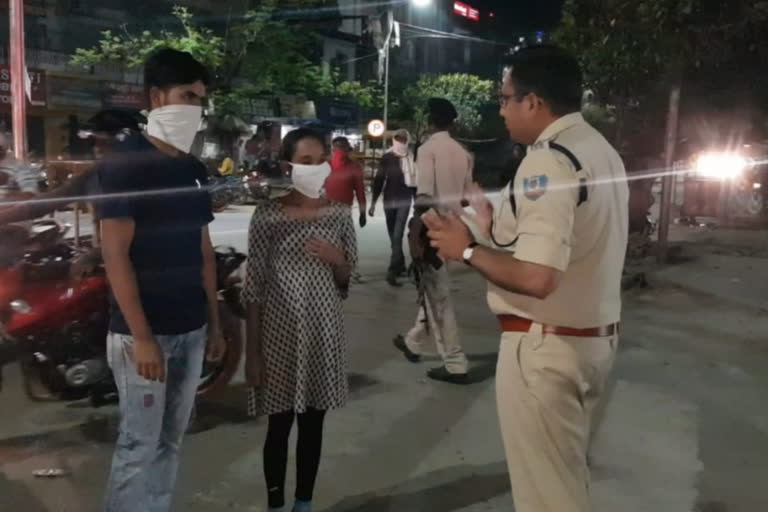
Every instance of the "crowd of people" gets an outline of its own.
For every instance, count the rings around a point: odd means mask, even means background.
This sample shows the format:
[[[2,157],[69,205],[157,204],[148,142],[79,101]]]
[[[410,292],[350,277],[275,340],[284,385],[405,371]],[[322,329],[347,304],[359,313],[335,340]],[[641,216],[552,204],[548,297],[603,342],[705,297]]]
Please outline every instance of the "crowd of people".
[[[581,116],[582,76],[576,59],[558,48],[543,46],[520,49],[506,64],[499,109],[512,139],[530,149],[494,204],[473,182],[473,156],[450,135],[458,113],[449,100],[434,97],[428,104],[431,135],[415,156],[409,132],[397,130],[374,178],[372,201],[367,204],[362,169],[351,157],[349,140],[333,139],[329,155],[325,137],[309,129],[292,130],[283,139],[278,161],[290,171],[293,187],[286,196],[258,202],[251,218],[242,298],[246,311],[246,376],[249,387],[248,413],[269,417],[262,458],[269,511],[285,511],[288,441],[294,422],[299,426],[296,450],[297,479],[292,512],[310,512],[321,458],[324,424],[328,411],[344,406],[348,396],[347,335],[343,310],[358,263],[355,220],[363,228],[382,197],[391,249],[386,281],[396,287],[409,268],[403,246],[406,233],[413,275],[419,287],[421,302],[413,328],[393,343],[409,362],[418,363],[423,354],[438,352],[444,364],[427,372],[431,379],[456,385],[470,384],[468,359],[462,347],[451,298],[450,269],[456,263],[469,265],[489,281],[487,299],[503,330],[496,380],[498,412],[517,512],[585,512],[590,510],[587,451],[594,407],[599,400],[617,349],[621,275],[627,238],[627,189],[623,165],[616,151]],[[209,81],[207,70],[188,53],[166,49],[155,52],[145,63],[144,81],[150,103],[145,132],[133,128],[106,152],[92,180],[77,183],[77,197],[98,188],[102,252],[112,298],[107,354],[119,391],[121,422],[107,489],[106,511],[170,511],[184,432],[189,422],[203,360],[222,358],[224,348],[216,299],[214,252],[208,227],[213,218],[205,166],[189,153],[200,123]],[[30,214],[16,208],[4,221]],[[356,220],[351,213],[355,197],[360,211]]]

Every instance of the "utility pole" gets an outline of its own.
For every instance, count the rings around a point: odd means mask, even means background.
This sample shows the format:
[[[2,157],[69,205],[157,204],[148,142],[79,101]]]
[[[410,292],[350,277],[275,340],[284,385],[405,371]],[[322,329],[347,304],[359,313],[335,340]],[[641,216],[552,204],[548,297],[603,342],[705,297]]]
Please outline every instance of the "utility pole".
[[[666,131],[665,164],[665,171],[662,180],[662,198],[659,227],[657,254],[657,262],[661,264],[666,262],[668,251],[668,240],[671,215],[672,199],[674,182],[673,169],[678,126],[680,94],[681,90],[680,82],[678,79],[671,89],[669,99],[669,108]]]
[[[392,40],[392,36],[394,32],[394,11],[390,8],[387,12],[387,21],[388,33],[385,42],[385,72],[384,95],[383,122],[384,122],[385,132],[388,130],[389,104],[389,84],[390,62],[390,57]]]
[[[13,140],[14,146],[14,156],[20,162],[26,161],[27,146],[26,121],[26,89],[25,84],[26,80],[23,0],[9,0],[10,46],[10,68]]]

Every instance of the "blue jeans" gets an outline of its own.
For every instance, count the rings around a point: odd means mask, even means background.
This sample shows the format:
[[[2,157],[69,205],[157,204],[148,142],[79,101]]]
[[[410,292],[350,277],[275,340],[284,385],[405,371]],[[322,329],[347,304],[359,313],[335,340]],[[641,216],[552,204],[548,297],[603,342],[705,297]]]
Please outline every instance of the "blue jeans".
[[[166,365],[166,379],[164,383],[149,381],[138,375],[132,357],[133,337],[109,332],[107,343],[107,357],[117,385],[120,400],[121,422],[107,490],[106,512],[169,512],[178,469],[180,446],[189,421],[201,375],[208,331],[204,328],[180,335],[154,337],[164,354]]]

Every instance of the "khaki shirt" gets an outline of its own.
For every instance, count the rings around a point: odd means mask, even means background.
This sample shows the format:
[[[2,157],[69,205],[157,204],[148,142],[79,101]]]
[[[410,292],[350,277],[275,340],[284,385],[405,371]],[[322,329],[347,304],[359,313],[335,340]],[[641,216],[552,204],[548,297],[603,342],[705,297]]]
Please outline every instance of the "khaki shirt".
[[[461,202],[465,197],[466,187],[472,183],[472,177],[473,161],[471,156],[458,142],[453,139],[447,131],[434,133],[419,149],[416,164],[417,195],[428,195],[436,200],[442,208],[453,211],[459,215],[463,213]]]
[[[559,286],[548,298],[541,300],[505,291],[489,283],[488,303],[495,314],[514,314],[548,325],[578,328],[602,327],[619,321],[621,309],[620,287],[628,236],[628,188],[624,166],[618,154],[599,132],[586,123],[580,113],[573,113],[559,119],[548,127],[529,150],[513,181],[502,193],[494,210],[493,243],[496,247],[513,252],[517,259],[550,267],[564,272]],[[568,149],[584,168],[578,173],[569,158],[560,152],[549,148],[549,142],[555,142]],[[580,180],[586,180],[588,196],[586,201],[580,204]],[[510,199],[510,186],[513,186],[516,208],[514,213]]]

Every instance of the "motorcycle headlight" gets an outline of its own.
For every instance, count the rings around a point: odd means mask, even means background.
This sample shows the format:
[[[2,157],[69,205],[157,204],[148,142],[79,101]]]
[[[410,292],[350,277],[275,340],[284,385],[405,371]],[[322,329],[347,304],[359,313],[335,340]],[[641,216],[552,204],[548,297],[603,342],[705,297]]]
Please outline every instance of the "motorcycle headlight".
[[[10,302],[9,305],[12,311],[21,314],[28,314],[32,312],[31,306],[25,301],[20,299],[17,299]]]
[[[714,152],[700,154],[695,163],[695,170],[696,174],[702,177],[719,179],[723,180],[736,178],[748,167],[749,163],[745,157],[736,153]]]

